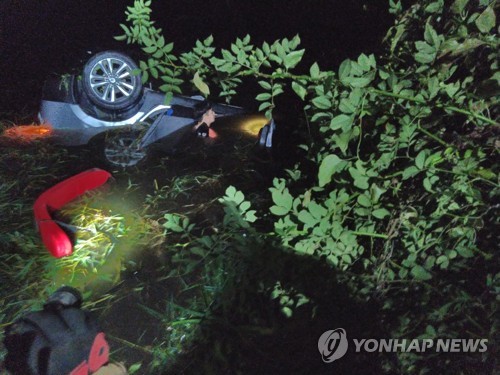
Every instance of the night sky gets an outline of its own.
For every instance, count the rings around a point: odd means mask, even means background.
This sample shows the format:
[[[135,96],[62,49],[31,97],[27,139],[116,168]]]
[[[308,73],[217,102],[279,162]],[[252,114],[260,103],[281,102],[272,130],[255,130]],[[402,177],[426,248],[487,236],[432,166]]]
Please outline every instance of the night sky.
[[[191,49],[196,39],[203,39],[210,35],[214,35],[216,47],[226,47],[237,38],[250,34],[254,43],[259,45],[264,41],[272,42],[279,38],[290,38],[299,33],[306,52],[304,59],[306,66],[316,60],[322,68],[334,69],[344,58],[354,58],[362,52],[369,53],[379,51],[381,39],[393,21],[387,10],[386,2],[377,0],[312,0],[308,1],[284,0],[251,1],[233,0],[205,1],[194,0],[176,1],[154,0],[152,17],[163,30],[165,37],[175,43],[175,51],[182,52]],[[64,74],[82,66],[89,56],[88,51],[97,52],[108,49],[120,50],[137,56],[137,48],[113,40],[113,36],[121,34],[120,23],[125,21],[124,10],[133,0],[0,0],[0,113],[36,111],[44,78],[51,74]]]

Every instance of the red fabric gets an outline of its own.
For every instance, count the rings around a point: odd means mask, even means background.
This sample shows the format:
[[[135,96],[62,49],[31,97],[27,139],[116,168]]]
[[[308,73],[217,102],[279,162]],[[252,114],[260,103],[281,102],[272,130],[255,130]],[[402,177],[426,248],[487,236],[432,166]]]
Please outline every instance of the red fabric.
[[[42,241],[46,247],[54,257],[58,258],[70,255],[72,254],[73,248],[72,242],[64,230],[55,222],[51,220],[43,220],[38,222],[38,229],[41,235]]]
[[[104,333],[100,332],[95,338],[90,353],[88,361],[90,373],[96,372],[98,369],[109,361],[109,346],[105,338]]]
[[[34,213],[36,222],[44,244],[53,256],[58,258],[72,254],[73,247],[70,240],[62,228],[53,221],[50,215],[49,208],[53,210],[57,210],[61,208],[66,204],[88,191],[96,188],[104,184],[111,176],[109,172],[96,168],[82,172],[55,185],[40,195],[35,202],[34,207]]]
[[[102,331],[96,335],[93,344],[91,348],[88,360],[83,362],[74,369],[73,369],[69,375],[86,375],[91,374],[95,372],[109,361],[109,346]]]

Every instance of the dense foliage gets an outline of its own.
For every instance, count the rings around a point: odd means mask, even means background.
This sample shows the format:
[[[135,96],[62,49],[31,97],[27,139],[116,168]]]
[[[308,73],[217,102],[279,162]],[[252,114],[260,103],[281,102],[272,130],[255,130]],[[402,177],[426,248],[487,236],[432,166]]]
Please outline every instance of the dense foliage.
[[[305,158],[269,183],[257,179],[253,163],[234,154],[224,171],[207,161],[213,160],[203,148],[189,150],[185,164],[200,164],[186,172],[182,161],[132,173],[115,171],[111,202],[104,192],[80,200],[64,212],[81,231],[74,257],[57,260],[45,255],[32,222],[31,204],[40,192],[73,173],[91,167],[87,149],[83,156],[40,141],[32,145],[5,144],[0,160],[0,206],[6,214],[0,219],[1,285],[17,285],[13,290],[2,289],[0,328],[27,309],[39,306],[49,292],[66,283],[84,290],[88,307],[98,309],[114,348],[122,344],[114,359],[126,359],[130,372],[213,373],[299,372],[380,373],[492,373],[498,365],[498,293],[500,289],[498,266],[499,177],[497,28],[495,0],[423,0],[405,8],[398,0],[389,0],[389,10],[396,20],[383,41],[383,55],[363,55],[334,67],[324,60],[305,65],[307,51],[300,46],[300,36],[253,46],[251,36],[239,38],[227,49],[218,49],[212,36],[199,40],[190,52],[177,53],[152,20],[151,0],[135,0],[126,13],[128,19],[118,40],[140,46],[146,57],[140,63],[140,73],[169,95],[195,89],[207,96],[233,100],[244,90],[255,89],[256,107],[270,117],[288,95],[294,96],[304,114],[297,132],[304,135],[301,149]],[[483,353],[388,353],[354,354],[325,367],[315,346],[320,333],[338,326],[346,329],[351,338],[488,338],[488,350]],[[112,323],[128,320],[134,321],[136,336],[126,340]],[[2,130],[11,124],[0,123]]]
[[[361,54],[357,60],[345,60],[334,72],[326,61],[312,64],[306,74],[300,64],[305,52],[298,36],[256,46],[251,44],[251,37],[238,38],[228,49],[217,49],[211,36],[196,43],[192,51],[175,55],[173,42],[167,42],[150,17],[150,1],[137,0],[127,11],[127,25],[121,25],[125,33],[116,39],[139,44],[148,57],[140,65],[144,81],[151,77],[162,82],[160,89],[168,93],[180,93],[185,82],[190,81],[204,94],[230,98],[236,95],[239,85],[249,80],[259,83],[260,92],[256,97],[262,111],[271,114],[278,96],[292,89],[303,102],[306,115],[303,125],[311,134],[310,142],[302,146],[317,167],[313,183],[309,171],[298,165],[289,171],[288,179],[275,179],[270,191],[273,203],[268,212],[257,212],[257,216],[273,223],[272,236],[276,236],[284,247],[301,254],[316,256],[352,276],[351,282],[364,299],[381,299],[392,337],[480,337],[490,339],[489,353],[456,359],[401,354],[396,368],[407,371],[452,367],[457,371],[464,366],[479,369],[486,362],[491,370],[494,361],[494,337],[499,324],[496,318],[499,284],[496,226],[498,222],[499,167],[498,162],[498,46],[496,30],[497,1],[431,0],[418,2],[405,10],[399,1],[390,0],[390,10],[397,20],[384,39],[385,54],[381,56]]]

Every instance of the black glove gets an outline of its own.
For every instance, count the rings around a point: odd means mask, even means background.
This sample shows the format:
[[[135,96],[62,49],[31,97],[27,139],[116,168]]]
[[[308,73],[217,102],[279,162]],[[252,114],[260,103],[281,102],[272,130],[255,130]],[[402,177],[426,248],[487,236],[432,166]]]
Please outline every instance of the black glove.
[[[49,298],[42,311],[31,312],[22,317],[6,329],[4,343],[8,353],[5,360],[5,368],[14,375],[85,375],[96,371],[108,361],[109,347],[94,317],[87,311],[80,309],[82,300],[79,292],[75,289],[67,287],[62,287]]]

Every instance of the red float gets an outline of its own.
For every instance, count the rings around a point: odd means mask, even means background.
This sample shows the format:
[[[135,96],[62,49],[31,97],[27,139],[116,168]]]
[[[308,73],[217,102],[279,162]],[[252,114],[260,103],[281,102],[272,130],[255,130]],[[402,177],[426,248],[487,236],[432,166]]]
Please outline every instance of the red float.
[[[97,168],[93,168],[71,177],[59,183],[47,190],[38,197],[34,205],[34,210],[35,220],[45,246],[54,257],[58,258],[71,255],[73,251],[73,246],[72,242],[66,233],[57,222],[53,220],[50,213],[55,210],[59,210],[66,204],[90,190],[92,190],[104,184],[112,175],[108,172]]]

